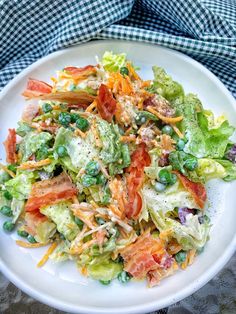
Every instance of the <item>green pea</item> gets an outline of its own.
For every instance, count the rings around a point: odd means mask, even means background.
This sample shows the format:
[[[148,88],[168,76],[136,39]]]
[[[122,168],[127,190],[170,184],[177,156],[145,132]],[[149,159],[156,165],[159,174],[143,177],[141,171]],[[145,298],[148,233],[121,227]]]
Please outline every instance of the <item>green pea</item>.
[[[101,173],[99,173],[96,177],[98,186],[99,184],[103,185],[106,184],[107,180],[105,176]]]
[[[183,150],[185,145],[185,141],[182,139],[178,139],[177,144],[176,142],[176,146],[177,150],[182,151]]]
[[[3,227],[4,231],[9,232],[13,231],[14,227],[15,227],[14,223],[13,223],[10,221],[6,221],[3,223]]]
[[[59,123],[64,126],[68,126],[71,122],[71,116],[70,114],[65,112],[61,112],[59,115],[58,120]]]
[[[13,197],[12,196],[10,192],[6,191],[5,190],[3,194],[4,196],[7,200],[12,200]]]
[[[111,280],[99,280],[100,283],[104,285],[109,285],[111,282]]]
[[[71,116],[71,122],[74,123],[80,118],[80,115],[76,113],[72,113]]]
[[[165,125],[162,129],[162,133],[172,136],[173,134],[173,128],[169,125]]]
[[[177,178],[175,174],[173,174],[166,169],[161,169],[159,172],[159,180],[162,184],[173,185],[177,180]]]
[[[184,162],[184,167],[189,170],[192,171],[196,169],[198,165],[198,161],[196,157],[193,156],[189,158]]]
[[[81,182],[84,187],[88,187],[94,185],[98,184],[97,183],[97,179],[94,177],[90,175],[86,174],[82,176],[81,181]]]
[[[12,215],[12,211],[10,207],[5,205],[1,207],[0,212],[4,215],[8,217],[11,217]]]
[[[52,106],[48,103],[44,103],[42,106],[42,111],[45,113],[47,113],[53,110]]]
[[[100,225],[101,225],[105,224],[105,220],[104,219],[100,217],[96,217],[96,222]]]
[[[66,147],[62,145],[60,145],[56,148],[56,152],[60,158],[66,157],[68,155]]]
[[[145,123],[147,121],[147,117],[140,112],[140,113],[137,114],[135,118],[135,122],[137,125],[141,125]]]
[[[37,242],[33,236],[32,235],[28,235],[27,238],[27,240],[31,243],[37,243]]]
[[[75,218],[75,222],[78,226],[80,229],[81,231],[82,227],[83,229],[84,223],[80,218],[76,217]]]
[[[88,121],[85,119],[81,117],[78,117],[80,118],[76,120],[76,124],[77,128],[78,128],[82,131],[84,132],[88,129],[89,125]]]
[[[129,71],[127,67],[121,67],[120,70],[120,74],[125,75],[129,75]]]
[[[122,283],[128,283],[126,282],[130,281],[131,277],[126,271],[123,271],[119,273],[117,279],[118,277],[118,280]]]
[[[16,173],[17,167],[15,164],[11,164],[7,166],[8,169],[13,172]]]
[[[29,234],[27,234],[29,233],[23,230],[18,229],[17,232],[17,233],[20,237],[27,238]]]
[[[166,184],[161,183],[159,182],[155,182],[154,187],[154,189],[158,192],[163,192],[166,188]]]
[[[91,161],[86,165],[85,169],[85,172],[90,175],[93,176],[99,175],[98,174],[100,171],[100,166],[98,162],[96,161]]]
[[[183,251],[178,252],[175,256],[175,259],[178,264],[179,264],[183,263],[186,259],[187,255],[187,252]]]

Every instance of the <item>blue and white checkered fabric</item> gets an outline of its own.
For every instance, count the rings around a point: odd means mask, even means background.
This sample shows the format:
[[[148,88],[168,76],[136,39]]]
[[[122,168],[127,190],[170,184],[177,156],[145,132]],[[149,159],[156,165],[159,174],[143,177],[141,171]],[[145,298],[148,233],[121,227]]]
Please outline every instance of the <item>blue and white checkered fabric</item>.
[[[36,60],[54,51],[73,45],[93,39],[118,39],[140,41],[157,44],[183,52],[202,63],[215,74],[228,88],[236,98],[236,0],[122,0],[72,0],[68,1],[62,0],[0,0],[0,89],[19,72]]]

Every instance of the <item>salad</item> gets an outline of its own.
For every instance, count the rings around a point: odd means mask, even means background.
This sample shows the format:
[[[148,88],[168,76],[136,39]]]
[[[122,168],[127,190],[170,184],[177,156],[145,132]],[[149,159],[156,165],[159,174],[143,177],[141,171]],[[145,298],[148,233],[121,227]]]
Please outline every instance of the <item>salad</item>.
[[[6,217],[3,227],[7,234],[17,229],[18,238],[17,245],[28,248],[47,246],[45,254],[39,262],[38,267],[43,266],[49,259],[60,262],[73,259],[82,274],[107,285],[116,278],[123,283],[133,280],[147,280],[149,287],[157,285],[162,279],[192,264],[196,256],[201,253],[208,240],[211,223],[206,211],[208,205],[205,185],[210,179],[219,178],[227,182],[236,179],[236,145],[229,139],[234,131],[224,115],[216,118],[211,111],[204,109],[197,95],[185,93],[183,87],[158,66],[153,66],[154,78],[145,81],[139,76],[137,67],[127,59],[125,53],[117,54],[107,51],[96,64],[83,67],[68,66],[58,72],[51,85],[33,78],[29,79],[23,96],[28,100],[16,129],[10,129],[5,144],[7,164],[0,164],[0,213]]]

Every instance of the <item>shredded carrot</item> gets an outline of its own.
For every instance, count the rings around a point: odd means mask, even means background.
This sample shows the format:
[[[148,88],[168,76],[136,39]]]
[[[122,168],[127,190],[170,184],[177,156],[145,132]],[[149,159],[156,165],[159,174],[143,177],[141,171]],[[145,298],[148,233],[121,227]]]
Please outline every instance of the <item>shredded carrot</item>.
[[[172,229],[166,229],[168,230],[161,231],[159,237],[159,238],[163,240],[167,240],[170,235],[171,237],[172,233]]]
[[[97,242],[97,240],[95,239],[93,239],[83,244],[82,246],[78,247],[74,247],[71,249],[70,250],[70,254],[75,255],[80,254],[85,250],[89,248],[91,246]]]
[[[94,108],[95,109],[97,107],[97,103],[96,98],[86,109],[85,111],[88,112],[92,112]]]
[[[28,243],[20,240],[16,240],[16,244],[21,247],[28,248],[37,248],[41,247],[46,246],[49,244],[47,243]]]
[[[138,108],[139,110],[143,110],[143,101],[140,101],[138,104]]]
[[[136,72],[134,68],[131,64],[132,63],[127,62],[127,66],[129,73],[129,77],[130,75],[131,79],[137,80],[141,80],[139,76]]]
[[[177,135],[181,138],[185,137],[184,136],[180,130],[174,125],[171,125]]]
[[[182,264],[181,262],[181,267],[182,269],[186,269],[188,265],[188,255],[187,255],[185,260]]]
[[[123,76],[119,73],[113,72],[115,73],[111,73],[106,85],[108,86],[108,88],[112,89],[114,93],[118,93],[126,95],[131,95],[133,92],[133,87],[130,79],[127,75],[126,77]]]
[[[12,177],[15,177],[16,176],[15,173],[8,169],[7,166],[4,165],[0,163],[0,168],[6,172]]]
[[[86,266],[82,266],[81,269],[81,274],[85,276],[89,275],[88,274],[88,272]]]
[[[86,137],[86,133],[82,132],[81,130],[77,128],[74,132],[74,133],[82,138],[85,138]]]
[[[165,123],[172,124],[179,122],[184,118],[182,116],[176,117],[168,117],[164,116],[154,109],[153,107],[149,106],[148,105],[147,110],[156,116],[161,120],[165,122]]]
[[[168,248],[167,249],[169,254],[172,255],[176,254],[180,251],[182,250],[182,246],[176,241],[172,241],[168,244]]]
[[[41,160],[37,162],[35,161],[28,161],[24,163],[21,164],[18,168],[18,169],[22,170],[26,170],[38,168],[48,165],[52,162],[52,160],[48,158],[47,159]]]
[[[120,137],[120,141],[123,142],[127,143],[130,142],[134,142],[136,139],[135,135],[131,135],[127,136],[122,136]]]
[[[151,82],[151,80],[145,80],[147,81],[142,81],[141,87],[143,88],[148,87],[150,86]]]
[[[41,267],[48,261],[50,254],[52,254],[56,247],[57,247],[57,243],[55,241],[48,249],[45,254],[39,262],[38,261],[37,267]]]
[[[125,136],[127,136],[131,133],[129,132],[132,132],[132,127],[130,127],[125,131],[124,135],[125,133]]]
[[[120,211],[115,205],[111,204],[107,207],[114,213],[114,214],[120,218],[122,217],[122,213]]]
[[[188,265],[191,265],[193,262],[195,257],[196,251],[196,249],[193,249],[189,251],[188,258]]]
[[[173,139],[168,135],[166,134],[164,134],[160,136],[160,141],[161,139],[160,144],[162,149],[169,152],[169,151],[173,151],[174,149],[173,145],[174,143]]]

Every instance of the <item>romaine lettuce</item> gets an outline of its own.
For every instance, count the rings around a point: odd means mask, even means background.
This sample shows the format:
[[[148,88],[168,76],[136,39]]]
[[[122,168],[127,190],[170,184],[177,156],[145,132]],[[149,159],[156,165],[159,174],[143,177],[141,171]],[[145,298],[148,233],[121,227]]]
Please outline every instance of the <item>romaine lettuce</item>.
[[[198,208],[198,207],[195,202],[190,193],[186,190],[182,188],[178,182],[177,181],[174,185],[169,187],[164,191],[158,194],[155,190],[153,186],[148,184],[145,184],[142,190],[142,194],[145,201],[147,207],[150,208],[150,206],[154,210],[158,212],[162,212],[164,214],[171,211],[176,207],[178,207]]]
[[[41,146],[44,145],[52,139],[52,135],[51,134],[47,132],[43,132],[39,133],[29,132],[23,139],[21,143],[20,144],[20,152],[22,156],[22,160],[23,162],[27,161],[30,156],[37,152],[38,148],[39,150]]]
[[[231,181],[236,180],[236,164],[235,164],[228,160],[222,160],[216,159],[216,163],[217,162],[223,166],[225,171],[225,176],[223,177],[224,181],[228,181],[227,182]]]
[[[170,237],[174,237],[178,242],[182,246],[183,250],[198,249],[202,248],[205,244],[209,237],[210,226],[209,223],[205,222],[201,225],[197,215],[190,214],[186,216],[186,221],[183,225],[179,222],[166,216],[162,213],[157,211],[150,205],[149,209],[151,217],[157,228],[161,231],[165,231],[170,230]]]
[[[63,234],[65,238],[71,241],[75,238],[79,231],[79,228],[75,222],[71,211],[69,208],[71,203],[67,202],[60,202],[60,203],[49,205],[40,209],[40,212],[48,217],[56,224],[57,228],[58,231]]]
[[[39,224],[38,225],[36,229],[36,233],[35,238],[37,242],[43,243],[47,243],[51,237],[55,234],[56,230],[56,226],[55,223],[48,221],[46,221]]]
[[[106,51],[103,56],[101,62],[105,70],[110,72],[114,72],[119,71],[120,68],[124,66],[125,66],[126,58],[126,54],[124,53],[119,54],[115,54],[112,52]]]
[[[88,273],[90,277],[96,280],[101,280],[106,281],[111,280],[117,277],[118,275],[122,270],[123,269],[122,264],[116,263],[111,260],[107,260],[106,262],[98,264],[90,265],[87,266]]]
[[[13,215],[13,217],[12,222],[15,223],[16,223],[16,222],[20,216],[24,209],[25,202],[23,201],[25,200],[21,200],[14,198],[13,197],[11,204],[11,208]]]
[[[31,191],[32,184],[34,183],[37,177],[37,174],[34,172],[28,172],[26,171],[19,174],[14,178],[8,181],[5,185],[7,189],[11,194],[13,197],[19,200],[24,200],[28,198]]]
[[[74,136],[73,132],[71,130],[61,127],[56,136],[54,146],[54,152],[58,146],[63,145],[67,150],[68,156],[61,158],[60,160],[65,167],[72,171],[77,172],[82,168],[84,168],[88,162],[99,155],[98,151],[94,144],[95,142],[92,132],[89,130],[85,140],[79,137]],[[55,152],[54,155],[55,159],[59,159]]]

